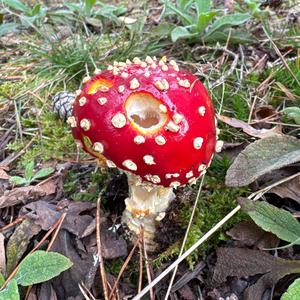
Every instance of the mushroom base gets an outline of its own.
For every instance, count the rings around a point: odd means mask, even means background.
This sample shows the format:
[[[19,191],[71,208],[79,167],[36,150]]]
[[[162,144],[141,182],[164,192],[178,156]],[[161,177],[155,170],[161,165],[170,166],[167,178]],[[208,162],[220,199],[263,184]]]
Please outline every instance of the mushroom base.
[[[143,227],[144,235],[144,240],[148,251],[155,251],[157,246],[154,240],[156,225],[165,215],[165,213],[170,203],[175,197],[175,195],[172,188],[168,188],[161,186],[144,186],[138,181],[137,177],[131,174],[128,174],[129,191],[130,197],[125,200],[126,208],[122,216],[122,220],[132,232],[135,240],[137,238]]]

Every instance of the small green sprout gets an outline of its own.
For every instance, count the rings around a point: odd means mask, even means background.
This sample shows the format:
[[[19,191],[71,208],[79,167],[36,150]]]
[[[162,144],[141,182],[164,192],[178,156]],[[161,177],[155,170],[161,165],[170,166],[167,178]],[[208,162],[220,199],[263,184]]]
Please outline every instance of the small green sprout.
[[[31,162],[27,164],[25,168],[25,172],[24,177],[18,176],[14,176],[10,177],[10,182],[16,185],[23,185],[27,186],[38,179],[46,177],[55,171],[54,170],[52,167],[43,168],[35,173],[34,172],[34,161],[31,161]]]

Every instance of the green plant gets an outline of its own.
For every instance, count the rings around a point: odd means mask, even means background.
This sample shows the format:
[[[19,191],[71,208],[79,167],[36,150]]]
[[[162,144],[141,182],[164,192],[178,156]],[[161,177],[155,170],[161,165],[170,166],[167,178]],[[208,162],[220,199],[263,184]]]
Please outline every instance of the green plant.
[[[54,10],[40,3],[36,4],[32,7],[18,0],[2,0],[2,5],[4,11],[17,17],[20,22],[22,27],[29,28],[29,27],[34,28],[38,33],[44,24],[65,24],[66,22],[70,24],[82,23],[87,31],[86,23],[98,27],[102,27],[104,20],[110,20],[117,24],[121,24],[121,22],[118,18],[118,16],[126,12],[126,8],[122,5],[116,6],[94,0],[87,0],[79,1],[79,3],[64,3],[64,7],[59,9]],[[0,28],[0,35],[6,33],[10,29],[14,29],[18,27],[16,23],[12,22],[11,23],[3,24]]]
[[[282,248],[286,248],[291,246],[300,244],[300,225],[297,219],[289,212],[283,209],[278,208],[266,202],[262,201],[255,202],[250,200],[244,199],[240,199],[240,203],[244,211],[249,214],[249,215],[256,224],[264,230],[268,232],[271,232],[284,241],[288,242],[290,243]],[[299,298],[299,279],[292,283],[289,288],[287,292],[280,298],[283,300],[295,300]],[[299,271],[295,272],[299,274]]]
[[[182,25],[175,25],[171,32],[171,38],[173,42],[175,42],[180,39],[187,39],[194,41],[202,39],[207,42],[214,41],[226,41],[230,34],[231,42],[248,41],[253,39],[249,34],[240,30],[229,31],[234,26],[243,24],[251,18],[251,14],[247,13],[237,13],[220,16],[221,9],[213,9],[210,0],[193,0],[189,1],[183,0],[177,0],[176,5],[169,1],[164,2],[165,7],[164,12],[164,16],[172,15],[176,15]]]
[[[79,19],[84,19],[87,24],[90,24],[96,27],[100,27],[104,24],[101,23],[106,19],[112,21],[117,24],[122,24],[118,17],[120,15],[124,14],[127,10],[125,6],[121,4],[117,6],[111,5],[100,1],[92,0],[85,0],[78,3],[65,3],[65,5],[74,16],[79,17]]]
[[[16,185],[26,185],[26,186],[30,184],[38,179],[45,177],[49,175],[54,172],[54,169],[51,167],[43,168],[38,171],[35,174],[34,171],[34,161],[32,161],[26,165],[25,170],[24,177],[16,176],[14,176],[10,177],[10,182]]]
[[[0,300],[19,300],[20,296],[18,288],[18,285],[24,286],[28,286],[39,283],[47,281],[57,276],[62,272],[68,269],[72,266],[72,262],[67,258],[59,253],[42,251],[43,250],[39,250],[27,255],[24,259],[23,259],[18,267],[16,274],[11,278],[5,287],[0,290]],[[5,281],[3,276],[1,274],[0,280],[0,284],[2,287]]]
[[[289,108],[285,108],[283,112],[289,117],[287,118],[293,119],[296,124],[300,125],[300,108],[298,107],[287,107]]]
[[[262,6],[263,1],[261,0],[244,0],[242,1],[237,1],[236,9],[242,12],[250,12],[252,16],[258,19],[262,20],[268,17],[269,13],[268,11],[263,9]]]

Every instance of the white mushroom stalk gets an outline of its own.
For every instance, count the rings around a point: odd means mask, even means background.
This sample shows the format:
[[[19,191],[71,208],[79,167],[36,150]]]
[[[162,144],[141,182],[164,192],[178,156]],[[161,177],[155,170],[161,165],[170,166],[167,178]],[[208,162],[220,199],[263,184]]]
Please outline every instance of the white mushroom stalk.
[[[130,230],[135,233],[135,237],[138,237],[142,229],[143,231],[144,238],[148,250],[153,251],[158,247],[154,241],[157,222],[158,223],[163,219],[169,206],[171,201],[176,197],[171,187],[155,186],[156,185],[143,184],[137,176],[127,173],[128,177],[129,191],[129,197],[125,200],[126,208],[122,217],[122,222],[127,225]]]

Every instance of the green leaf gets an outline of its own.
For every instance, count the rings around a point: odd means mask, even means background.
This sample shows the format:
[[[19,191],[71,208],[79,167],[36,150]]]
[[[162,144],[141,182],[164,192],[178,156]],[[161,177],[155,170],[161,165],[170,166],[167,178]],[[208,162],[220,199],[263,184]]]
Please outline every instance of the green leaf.
[[[252,218],[255,223],[267,232],[271,232],[283,240],[295,244],[300,245],[300,223],[296,220],[291,213],[285,210],[278,208],[263,201],[257,201],[255,202],[244,198],[240,198],[239,201],[243,210]]]
[[[240,13],[239,15],[238,13],[236,14],[226,15],[219,18],[214,22],[209,30],[206,34],[207,37],[216,31],[222,29],[220,28],[235,26],[243,24],[245,22],[251,18],[251,15],[249,14],[244,14]]]
[[[178,26],[172,30],[171,35],[172,42],[176,42],[179,39],[188,38],[190,38],[196,35],[191,33],[190,33],[188,29],[186,27]]]
[[[2,290],[0,292],[0,300],[18,300],[20,299],[20,295],[19,294],[17,282],[15,279],[11,279],[8,283],[6,287]]]
[[[211,11],[211,0],[195,0],[196,9],[197,11],[197,15],[201,14],[202,13],[206,13],[210,11]]]
[[[15,23],[4,23],[6,24],[1,24],[0,27],[0,37],[10,32],[15,30],[16,29],[18,25]]]
[[[202,33],[205,29],[216,14],[217,14],[218,10],[212,10],[212,11],[205,13],[200,13],[198,16],[197,29],[199,33]]]
[[[160,23],[159,25],[151,29],[151,35],[157,37],[165,37],[170,35],[172,31],[176,26],[177,25],[166,23]]]
[[[35,161],[32,161],[26,165],[25,170],[25,175],[24,173],[25,178],[29,181],[31,180],[33,176],[34,162]]]
[[[179,7],[181,11],[188,10],[193,3],[195,1],[191,0],[178,0],[177,2]]]
[[[300,125],[300,108],[298,107],[289,107],[285,109],[284,108],[284,113],[287,114],[288,117],[292,119],[293,119],[296,124]]]
[[[182,23],[185,25],[189,25],[193,24],[193,18],[189,15],[185,13],[185,11],[179,9],[169,1],[166,2],[166,7],[170,9],[180,18]]]
[[[228,170],[226,176],[226,185],[235,187],[248,185],[264,174],[300,161],[300,140],[291,136],[279,135],[275,135],[257,141],[246,147],[236,158]]]
[[[33,16],[38,15],[41,11],[41,4],[36,4],[33,8],[31,12],[31,16]]]
[[[282,295],[281,300],[299,300],[300,292],[300,278],[298,278],[291,284],[286,292]]]
[[[233,44],[239,44],[239,43],[243,44],[256,42],[257,40],[255,37],[248,32],[241,29],[237,29],[235,30],[230,32],[230,30],[229,29],[225,29],[221,31],[217,31],[208,36],[204,36],[204,41],[208,43],[214,43],[217,41],[222,42],[226,42],[230,36],[230,43]]]
[[[33,175],[35,176],[32,177],[32,181],[40,178],[46,177],[55,171],[54,170],[52,167],[46,167],[48,168],[43,168]]]
[[[11,176],[9,179],[9,180],[12,184],[19,185],[24,185],[28,183],[28,182],[25,178],[18,176]]]
[[[72,262],[64,256],[58,253],[52,252],[48,252],[40,250],[26,256],[22,261],[19,266],[18,272],[15,276],[15,278],[19,284],[23,286],[27,286],[47,281],[57,276],[62,272],[68,269],[72,266]]]
[[[85,0],[85,10],[86,14],[90,15],[92,9],[96,2],[96,0]]]
[[[11,8],[15,10],[20,11],[24,13],[26,13],[30,12],[30,7],[27,6],[20,1],[16,0],[3,0],[4,5],[5,4]]]

